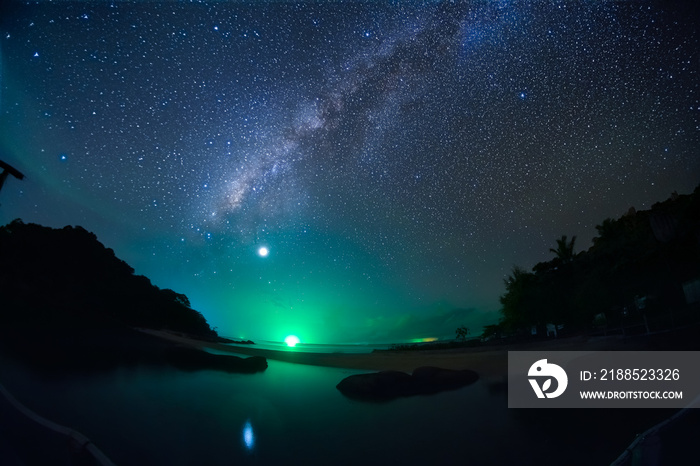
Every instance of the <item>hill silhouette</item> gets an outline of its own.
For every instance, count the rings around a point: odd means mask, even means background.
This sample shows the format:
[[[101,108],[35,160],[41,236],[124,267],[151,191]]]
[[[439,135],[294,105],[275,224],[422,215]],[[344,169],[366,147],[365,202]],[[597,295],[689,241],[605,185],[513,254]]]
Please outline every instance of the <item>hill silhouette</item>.
[[[186,296],[169,289],[159,289],[146,277],[134,274],[134,269],[114,255],[114,251],[101,244],[95,235],[78,226],[55,229],[35,224],[26,224],[18,219],[0,228],[0,346],[7,354],[47,366],[98,367],[126,362],[166,362],[189,369],[214,365],[225,370],[233,370],[231,357],[224,360],[196,350],[173,349],[172,344],[134,330],[140,328],[179,332],[200,340],[222,341],[201,314],[192,308]]]
[[[3,309],[0,314],[3,324],[21,324],[94,327],[142,327],[178,331],[209,340],[217,336],[200,313],[192,309],[186,296],[169,289],[160,289],[152,284],[148,278],[134,274],[134,269],[116,257],[113,251],[98,241],[95,235],[78,226],[55,229],[34,224],[27,224],[16,220],[0,229],[0,292],[3,298]]]

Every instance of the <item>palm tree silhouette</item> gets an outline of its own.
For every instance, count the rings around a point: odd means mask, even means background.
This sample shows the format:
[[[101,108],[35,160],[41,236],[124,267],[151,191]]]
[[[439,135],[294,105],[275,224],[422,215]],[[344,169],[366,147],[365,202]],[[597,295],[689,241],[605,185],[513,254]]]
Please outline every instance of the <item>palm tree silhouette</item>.
[[[570,242],[567,242],[567,236],[563,235],[561,238],[556,240],[557,245],[557,249],[550,248],[550,251],[554,253],[561,261],[563,263],[568,263],[572,261],[574,257],[574,247],[576,239],[575,234],[572,238]]]

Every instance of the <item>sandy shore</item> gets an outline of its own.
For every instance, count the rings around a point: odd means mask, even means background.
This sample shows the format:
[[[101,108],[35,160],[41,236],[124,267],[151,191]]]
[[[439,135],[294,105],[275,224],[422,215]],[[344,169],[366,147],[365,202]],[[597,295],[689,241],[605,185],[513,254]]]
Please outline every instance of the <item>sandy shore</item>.
[[[143,332],[178,343],[199,348],[208,348],[227,353],[252,356],[262,356],[269,359],[293,363],[373,371],[394,370],[409,372],[420,366],[434,366],[449,369],[470,369],[479,373],[482,377],[495,378],[505,377],[507,373],[507,351],[556,350],[560,351],[591,350],[639,349],[617,337],[575,337],[505,346],[501,345],[443,350],[380,352],[361,354],[333,353],[314,353],[295,351],[282,351],[257,348],[253,345],[247,346],[231,346],[224,344],[200,341],[168,332],[141,329]]]

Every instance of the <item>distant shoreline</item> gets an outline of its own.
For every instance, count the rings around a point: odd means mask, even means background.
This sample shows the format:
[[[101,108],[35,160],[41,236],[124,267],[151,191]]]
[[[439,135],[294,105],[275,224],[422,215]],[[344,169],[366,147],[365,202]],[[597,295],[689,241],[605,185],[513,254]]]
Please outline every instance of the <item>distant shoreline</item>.
[[[532,342],[439,350],[387,351],[369,353],[318,353],[276,350],[257,348],[253,345],[247,346],[235,346],[198,340],[169,332],[141,329],[145,333],[165,339],[169,341],[202,349],[207,348],[234,355],[261,356],[268,359],[300,364],[373,371],[390,370],[410,372],[417,367],[426,366],[434,366],[447,369],[470,369],[476,371],[483,377],[496,378],[505,377],[507,373],[507,351],[533,351],[537,350],[570,351],[664,349],[665,342],[673,340],[672,336],[623,338],[619,335],[593,337],[579,336]]]

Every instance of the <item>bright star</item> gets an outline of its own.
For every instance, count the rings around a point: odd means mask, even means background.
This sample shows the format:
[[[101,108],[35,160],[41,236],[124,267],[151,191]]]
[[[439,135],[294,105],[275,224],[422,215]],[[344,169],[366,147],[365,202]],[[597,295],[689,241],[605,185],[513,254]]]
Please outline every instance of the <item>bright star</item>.
[[[268,256],[269,252],[269,250],[267,247],[263,246],[261,246],[258,250],[257,252],[260,257],[264,257]]]

